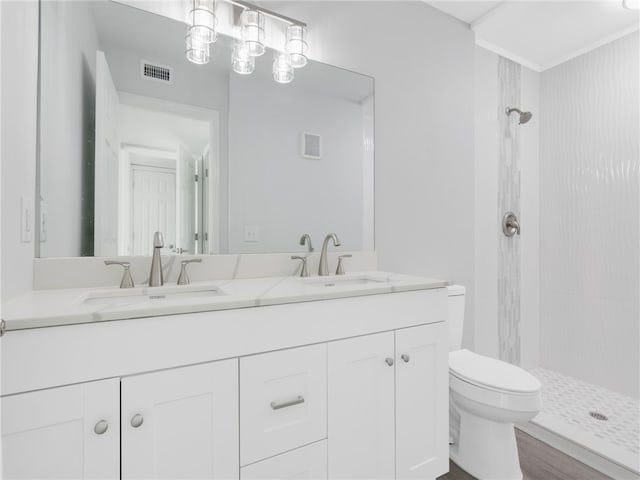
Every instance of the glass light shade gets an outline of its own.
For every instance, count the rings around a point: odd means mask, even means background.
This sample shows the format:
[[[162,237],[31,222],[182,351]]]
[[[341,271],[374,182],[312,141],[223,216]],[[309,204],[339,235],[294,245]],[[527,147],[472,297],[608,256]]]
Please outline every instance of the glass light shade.
[[[210,58],[210,52],[209,43],[203,42],[199,37],[195,37],[188,33],[185,38],[185,53],[188,60],[196,64],[205,64],[209,62]]]
[[[244,10],[241,15],[241,39],[247,49],[248,54],[255,57],[263,55],[265,50],[265,18],[263,14],[256,10]]]
[[[640,0],[623,0],[623,3],[622,1],[624,7],[630,10],[640,10]]]
[[[294,78],[294,70],[292,66],[289,54],[285,53],[277,53],[274,57],[273,68],[273,76],[275,81],[283,84],[290,83]]]
[[[214,0],[191,0],[190,5],[190,9],[187,16],[187,22],[191,36],[205,43],[214,43],[217,39],[217,18],[215,14],[215,4]]]
[[[307,63],[307,51],[308,45],[306,40],[307,34],[306,27],[298,25],[291,25],[287,27],[286,38],[286,52],[290,55],[291,65],[295,68],[299,68],[304,67]]]
[[[254,71],[255,67],[255,57],[249,55],[247,48],[243,43],[237,43],[234,47],[232,54],[232,68],[234,72],[245,75],[250,74]]]

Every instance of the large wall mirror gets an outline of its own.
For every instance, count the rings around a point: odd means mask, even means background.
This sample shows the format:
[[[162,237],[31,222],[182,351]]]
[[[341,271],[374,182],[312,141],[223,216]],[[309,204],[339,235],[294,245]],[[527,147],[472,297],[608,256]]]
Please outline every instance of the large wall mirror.
[[[39,194],[41,210],[40,257],[150,255],[153,232],[160,229],[165,235],[166,252],[198,254],[288,252],[304,249],[297,244],[301,235],[308,232],[317,243],[329,232],[337,232],[345,250],[373,250],[374,185],[373,118],[374,87],[373,78],[313,61],[295,72],[295,81],[284,85],[274,82],[272,74],[273,51],[257,58],[254,74],[241,76],[232,71],[230,59],[234,39],[221,37],[211,50],[211,61],[205,65],[196,65],[185,59],[185,23],[110,0],[41,2],[40,135]]]

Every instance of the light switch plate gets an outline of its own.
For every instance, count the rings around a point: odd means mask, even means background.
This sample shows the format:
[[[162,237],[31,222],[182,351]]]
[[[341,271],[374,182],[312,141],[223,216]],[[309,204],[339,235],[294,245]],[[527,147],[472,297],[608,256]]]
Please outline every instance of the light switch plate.
[[[260,242],[260,228],[257,226],[245,226],[244,229],[244,241],[253,243],[254,242]]]
[[[47,241],[47,222],[48,218],[47,211],[47,204],[44,200],[40,200],[40,219],[39,224],[40,230],[40,234],[39,238],[41,243]]]
[[[28,243],[32,241],[33,237],[33,215],[32,208],[29,204],[25,197],[21,197],[21,243]]]

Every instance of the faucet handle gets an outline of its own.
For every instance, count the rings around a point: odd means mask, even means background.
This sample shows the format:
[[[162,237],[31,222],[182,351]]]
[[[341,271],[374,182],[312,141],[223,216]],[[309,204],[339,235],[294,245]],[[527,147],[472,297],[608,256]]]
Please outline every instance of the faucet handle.
[[[130,262],[123,261],[105,260],[105,265],[118,265],[123,266],[124,270],[120,286],[120,288],[132,288],[135,286],[130,272]]]
[[[190,281],[187,273],[186,266],[191,263],[202,263],[201,257],[196,259],[186,260],[181,261],[181,270],[178,278],[177,285],[189,285]]]
[[[307,267],[307,259],[306,257],[298,256],[291,256],[292,261],[293,260],[301,260],[302,262],[302,267],[300,275],[300,277],[309,277],[309,273]]]
[[[344,275],[345,273],[343,263],[343,258],[351,258],[353,254],[347,254],[343,255],[338,256],[338,262],[336,271],[335,275]]]

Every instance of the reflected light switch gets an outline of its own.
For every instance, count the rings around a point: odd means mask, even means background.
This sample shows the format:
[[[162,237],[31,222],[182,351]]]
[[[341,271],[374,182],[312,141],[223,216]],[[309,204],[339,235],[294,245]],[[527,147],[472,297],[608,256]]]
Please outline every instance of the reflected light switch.
[[[244,229],[244,241],[247,242],[260,242],[260,228],[257,226],[245,226]]]

